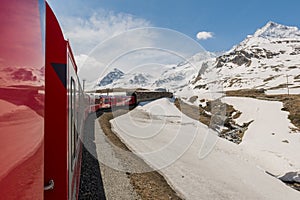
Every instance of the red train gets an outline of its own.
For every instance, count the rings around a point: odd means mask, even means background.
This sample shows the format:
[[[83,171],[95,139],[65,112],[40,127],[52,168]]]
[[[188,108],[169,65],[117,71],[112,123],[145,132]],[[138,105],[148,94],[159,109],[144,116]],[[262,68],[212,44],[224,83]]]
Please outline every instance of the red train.
[[[116,96],[102,95],[98,96],[100,97],[95,98],[96,112],[98,108],[99,109],[106,109],[111,108],[122,107],[135,106],[136,104],[136,96],[133,95],[129,96]]]
[[[89,105],[89,98],[82,90],[80,81],[77,75],[77,68],[69,42],[65,40],[57,19],[48,4],[43,0],[13,0],[2,0],[0,10],[0,133],[0,199],[78,199],[82,144],[80,139],[83,133],[84,122],[89,112],[93,111]]]

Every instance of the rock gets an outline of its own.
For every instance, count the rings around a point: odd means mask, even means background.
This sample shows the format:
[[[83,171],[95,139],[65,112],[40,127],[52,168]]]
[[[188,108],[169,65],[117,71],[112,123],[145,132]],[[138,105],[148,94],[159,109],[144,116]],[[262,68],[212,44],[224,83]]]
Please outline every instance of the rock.
[[[277,178],[284,182],[295,183],[293,182],[300,183],[300,176],[299,172],[289,172],[284,175],[280,177]]]

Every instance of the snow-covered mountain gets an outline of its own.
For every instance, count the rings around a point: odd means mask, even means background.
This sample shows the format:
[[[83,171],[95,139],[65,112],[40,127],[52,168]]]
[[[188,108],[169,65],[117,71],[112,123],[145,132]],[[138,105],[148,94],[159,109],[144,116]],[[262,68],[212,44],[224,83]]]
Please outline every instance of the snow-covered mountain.
[[[25,66],[23,67],[3,67],[0,71],[2,75],[0,78],[0,84],[2,85],[9,86],[18,85],[21,83],[22,85],[26,84],[34,86],[39,86],[44,84],[44,73],[45,69],[44,67],[38,68]]]
[[[151,74],[143,72],[131,72],[133,73],[128,73],[124,75],[124,76],[110,84],[111,87],[116,87],[131,88],[146,87],[150,85],[153,82],[154,78]]]
[[[120,70],[116,68],[115,68],[107,74],[98,82],[98,86],[106,86],[114,82],[114,81],[119,79],[124,76],[124,73]]]
[[[300,32],[297,27],[287,26],[283,25],[270,21],[263,27],[255,32],[254,37],[271,38],[276,38],[274,39],[282,38],[286,38],[299,39],[300,37]]]
[[[265,26],[257,30],[254,34],[249,36],[238,45],[234,47],[223,55],[218,57],[208,66],[208,70],[203,74],[198,75],[193,83],[195,83],[189,87],[208,89],[208,84],[212,81],[207,79],[207,75],[215,74],[216,80],[216,84],[223,87],[224,90],[249,89],[255,88],[257,89],[262,88],[268,90],[268,92],[286,93],[288,83],[289,85],[290,92],[300,92],[299,88],[300,76],[300,32],[297,27],[284,26],[273,22],[268,22]]]
[[[96,87],[99,88],[114,88],[118,87],[125,88],[129,88],[146,87],[152,84],[155,80],[154,76],[146,72],[131,72],[125,73],[120,70],[121,69],[114,68],[113,70],[107,73],[104,77],[100,78],[98,82]]]
[[[132,72],[124,73],[120,70],[115,68],[110,72],[106,74],[102,79],[101,77],[97,85],[101,87],[114,87],[133,88],[142,87],[152,89],[159,88],[163,87],[175,91],[179,88],[186,86],[191,80],[195,78],[202,66],[203,61],[211,58],[215,54],[208,52],[201,52],[182,62],[176,65],[169,65],[163,66],[162,73],[158,76],[156,71],[150,68],[145,72]]]
[[[168,66],[164,67],[160,76],[152,74],[151,69],[146,72],[136,72],[124,73],[117,69],[114,69],[98,82],[98,86],[113,87],[124,87],[128,88],[141,87],[153,89],[156,88],[166,88],[180,95],[189,97],[199,93],[209,92],[212,87],[216,90],[259,89],[263,88],[270,93],[286,93],[288,84],[290,93],[300,93],[300,30],[296,27],[286,26],[272,22],[268,22],[265,26],[259,29],[252,35],[247,36],[245,40],[220,56],[216,57],[215,54],[208,52],[202,52],[193,56],[189,59],[176,65]]]

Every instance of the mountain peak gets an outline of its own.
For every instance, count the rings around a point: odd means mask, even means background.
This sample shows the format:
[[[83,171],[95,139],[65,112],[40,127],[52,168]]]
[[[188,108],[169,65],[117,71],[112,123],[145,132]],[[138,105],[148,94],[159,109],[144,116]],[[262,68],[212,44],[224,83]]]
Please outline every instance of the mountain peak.
[[[115,68],[111,71],[114,72],[115,72],[119,73],[124,74],[122,71],[117,68]]]
[[[105,86],[109,84],[110,84],[116,80],[117,80],[124,76],[124,72],[123,72],[120,70],[116,68],[115,68],[111,71],[99,81],[98,86]]]
[[[256,31],[253,36],[256,37],[260,37],[269,39],[270,38],[281,38],[279,39],[288,38],[300,38],[300,32],[298,28],[293,26],[287,26],[271,21],[269,21],[266,25]]]

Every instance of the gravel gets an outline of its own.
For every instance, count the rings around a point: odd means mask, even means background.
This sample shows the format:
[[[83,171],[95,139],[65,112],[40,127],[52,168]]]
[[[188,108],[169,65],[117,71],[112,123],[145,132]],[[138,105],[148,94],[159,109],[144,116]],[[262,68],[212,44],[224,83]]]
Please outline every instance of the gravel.
[[[84,138],[81,138],[83,142],[82,155],[81,175],[80,180],[80,186],[79,195],[78,199],[83,200],[87,199],[100,200],[104,200],[106,199],[103,185],[102,178],[100,171],[100,166],[96,156],[96,146],[94,142],[94,126],[96,115],[90,115],[86,121],[84,132]]]
[[[85,125],[84,138],[82,138],[83,143],[82,156],[82,161],[80,183],[79,199],[82,200],[88,199],[99,200],[103,200],[107,199],[112,200],[139,200],[141,199],[135,191],[130,183],[129,173],[123,170],[118,170],[114,169],[115,167],[105,165],[98,161],[105,159],[105,163],[108,162],[118,166],[117,168],[121,168],[125,169],[126,162],[120,158],[121,156],[114,149],[109,141],[105,138],[104,134],[97,121],[95,121],[97,117],[96,115],[90,115],[87,120]]]
[[[140,158],[129,150],[115,135],[111,130],[109,121],[111,113],[107,113],[104,115],[98,111],[97,115],[90,115],[87,120],[84,138],[81,138],[83,142],[83,157],[79,199],[91,199],[128,200],[153,199],[157,200],[172,199],[180,199],[163,177],[163,176],[151,168]],[[102,122],[100,127],[100,121],[104,122],[105,134],[102,128]],[[116,112],[113,117],[120,115],[124,112]]]
[[[127,171],[128,167],[127,164],[129,159],[121,153],[119,148],[113,145],[105,136],[100,126],[96,120],[95,127],[95,141],[98,158],[100,162],[101,174],[102,175],[104,188],[107,199],[118,200],[120,199],[125,200],[139,200],[141,199],[134,189],[130,182],[129,175]]]

